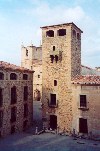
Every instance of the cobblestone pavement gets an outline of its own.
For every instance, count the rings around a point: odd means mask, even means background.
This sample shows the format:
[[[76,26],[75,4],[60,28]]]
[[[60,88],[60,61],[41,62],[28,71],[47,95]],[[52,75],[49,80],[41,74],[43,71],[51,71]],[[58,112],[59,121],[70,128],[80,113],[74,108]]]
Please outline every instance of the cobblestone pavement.
[[[72,137],[66,136],[62,136],[54,134],[46,133],[44,133],[40,135],[34,135],[27,133],[19,133],[21,134],[17,134],[11,135],[5,138],[0,139],[0,151],[100,151],[100,142],[96,141],[87,140],[81,139],[73,139]]]

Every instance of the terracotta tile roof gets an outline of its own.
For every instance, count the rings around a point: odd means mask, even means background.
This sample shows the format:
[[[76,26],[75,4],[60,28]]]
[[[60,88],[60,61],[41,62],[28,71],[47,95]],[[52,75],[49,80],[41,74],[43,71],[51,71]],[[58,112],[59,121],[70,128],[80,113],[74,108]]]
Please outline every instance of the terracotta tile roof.
[[[35,71],[32,71],[23,67],[17,66],[13,64],[8,63],[3,61],[0,61],[0,69],[8,69],[16,71],[16,70],[19,71],[33,72]]]
[[[100,76],[92,75],[83,75],[85,76],[79,75],[81,76],[76,76],[76,77],[72,79],[72,84],[100,84]]]

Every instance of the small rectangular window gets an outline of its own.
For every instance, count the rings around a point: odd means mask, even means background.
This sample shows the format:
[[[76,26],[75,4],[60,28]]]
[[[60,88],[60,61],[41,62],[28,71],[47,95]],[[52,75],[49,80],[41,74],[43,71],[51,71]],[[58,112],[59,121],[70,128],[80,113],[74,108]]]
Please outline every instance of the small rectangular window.
[[[54,80],[54,86],[57,86],[57,80]]]
[[[53,46],[53,51],[55,51],[55,46]]]
[[[86,95],[80,95],[80,107],[87,107]]]
[[[38,78],[40,78],[40,75],[38,75]]]
[[[50,94],[50,105],[56,105],[56,94]]]

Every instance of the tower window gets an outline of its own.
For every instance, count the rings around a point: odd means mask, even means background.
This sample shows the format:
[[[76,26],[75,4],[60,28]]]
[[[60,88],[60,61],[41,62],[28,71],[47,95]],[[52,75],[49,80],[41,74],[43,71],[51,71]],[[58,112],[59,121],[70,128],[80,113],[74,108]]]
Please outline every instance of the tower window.
[[[59,56],[55,55],[55,60],[57,64],[58,58],[58,57]]]
[[[50,55],[51,61],[51,63],[53,63],[54,57],[53,55]]]
[[[26,56],[28,56],[28,50],[26,48]]]
[[[46,32],[46,36],[49,37],[54,37],[54,31],[52,30],[50,30]]]
[[[55,51],[55,46],[53,46],[53,51]]]
[[[10,76],[10,80],[17,80],[17,75],[15,73],[11,73]]]
[[[23,80],[28,80],[28,75],[27,74],[23,74]]]
[[[57,86],[57,80],[54,80],[54,86]]]
[[[40,78],[40,75],[38,75],[38,78]]]
[[[76,37],[76,32],[77,31],[73,30],[73,37]]]
[[[80,35],[81,34],[77,33],[77,39],[80,40]]]
[[[4,80],[4,75],[1,71],[0,74],[0,80]]]
[[[59,29],[58,32],[58,36],[65,36],[66,34],[66,29]]]
[[[87,107],[86,96],[87,95],[80,95],[80,107]]]
[[[1,87],[0,89],[0,108],[2,106],[3,100],[3,91]]]
[[[17,100],[17,98],[16,87],[15,86],[11,88],[11,104],[15,104]]]

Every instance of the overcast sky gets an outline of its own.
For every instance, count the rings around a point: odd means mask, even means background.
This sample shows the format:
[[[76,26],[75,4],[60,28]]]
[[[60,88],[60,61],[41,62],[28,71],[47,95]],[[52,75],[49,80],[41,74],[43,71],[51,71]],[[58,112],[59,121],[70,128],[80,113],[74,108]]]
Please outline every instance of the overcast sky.
[[[0,0],[0,60],[5,61],[19,65],[20,65],[21,57],[21,47],[22,43],[26,46],[31,44],[32,43],[37,46],[40,45],[41,35],[41,31],[40,27],[45,25],[49,25],[62,23],[73,22],[80,28],[83,30],[82,39],[82,64],[85,65],[95,68],[94,67],[100,66],[100,0]]]

